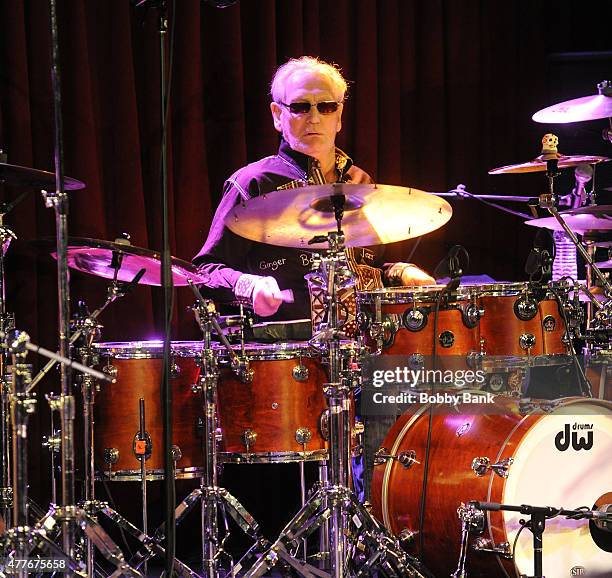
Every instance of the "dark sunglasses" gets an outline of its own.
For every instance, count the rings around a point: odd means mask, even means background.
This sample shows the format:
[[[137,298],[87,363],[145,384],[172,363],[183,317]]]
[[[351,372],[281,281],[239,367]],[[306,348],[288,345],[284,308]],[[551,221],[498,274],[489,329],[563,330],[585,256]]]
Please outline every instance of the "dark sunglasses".
[[[337,111],[340,103],[333,101],[323,101],[318,103],[302,102],[296,102],[288,104],[282,102],[278,103],[288,109],[291,113],[300,115],[309,113],[312,107],[315,106],[320,114],[331,114]]]

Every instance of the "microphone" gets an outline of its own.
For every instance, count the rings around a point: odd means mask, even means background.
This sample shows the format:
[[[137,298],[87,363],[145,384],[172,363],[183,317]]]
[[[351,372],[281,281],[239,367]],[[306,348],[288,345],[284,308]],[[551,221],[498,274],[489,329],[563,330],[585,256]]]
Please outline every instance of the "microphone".
[[[529,275],[530,281],[543,282],[549,282],[552,276],[552,265],[555,257],[551,255],[551,249],[554,244],[551,240],[551,234],[547,229],[541,228],[536,234],[534,241],[534,245],[525,263],[524,271]],[[539,273],[539,277],[535,279],[536,273]]]
[[[116,289],[111,289],[119,296],[125,296],[135,288],[146,272],[146,268],[141,268],[136,274],[132,280],[128,282],[123,282],[117,285]]]
[[[458,288],[463,271],[460,261],[460,255],[465,256],[465,268],[469,267],[469,255],[466,249],[460,245],[454,245],[445,257],[436,267],[434,271],[434,277],[441,278],[448,276],[450,279],[443,292],[450,292],[454,291]]]
[[[593,166],[586,164],[580,164],[576,166],[574,171],[576,184],[572,192],[573,196],[572,208],[578,208],[586,204],[586,198],[587,196],[585,188],[585,184],[591,180],[593,176]]]

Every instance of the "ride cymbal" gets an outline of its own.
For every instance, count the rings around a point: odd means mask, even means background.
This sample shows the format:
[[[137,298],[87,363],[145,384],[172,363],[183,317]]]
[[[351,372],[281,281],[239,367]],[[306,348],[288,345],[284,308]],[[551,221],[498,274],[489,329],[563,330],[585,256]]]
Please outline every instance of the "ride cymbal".
[[[452,210],[448,202],[441,198],[417,189],[389,185],[336,183],[275,191],[256,197],[234,207],[226,217],[225,225],[237,235],[257,242],[286,247],[305,248],[313,237],[326,234],[337,229],[332,200],[344,196],[344,214],[341,226],[345,236],[345,246],[350,247],[386,244],[420,236],[435,230],[444,225],[452,217]]]
[[[70,268],[100,277],[111,279],[115,276],[115,264],[118,265],[117,281],[129,281],[133,280],[140,270],[145,269],[145,273],[140,280],[140,284],[161,286],[161,253],[159,252],[122,243],[95,239],[70,237],[67,244],[67,261]],[[176,286],[183,286],[188,284],[187,279],[191,279],[197,284],[206,283],[208,277],[198,272],[192,264],[176,257],[172,257],[171,263],[173,283]],[[57,258],[56,253],[52,252],[52,257]]]
[[[54,173],[37,169],[4,163],[0,163],[0,183],[17,186],[31,187],[43,190],[54,190],[56,182]],[[69,177],[64,176],[64,190],[77,190],[85,187],[85,183]]]
[[[489,170],[488,174],[494,175],[497,174],[520,173],[542,172],[547,170],[547,162],[541,155],[532,160],[524,163],[503,166]],[[574,155],[570,156],[559,154],[557,159],[559,169],[574,167],[581,164],[596,164],[609,161],[608,157],[588,155]]]

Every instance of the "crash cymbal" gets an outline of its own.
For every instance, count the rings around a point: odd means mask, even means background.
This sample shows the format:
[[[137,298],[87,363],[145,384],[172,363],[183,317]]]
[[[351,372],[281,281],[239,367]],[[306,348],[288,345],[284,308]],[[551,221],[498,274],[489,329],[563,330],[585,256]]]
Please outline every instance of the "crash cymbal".
[[[115,270],[111,263],[117,255],[120,262],[120,266],[117,278],[120,281],[132,281],[141,268],[147,270],[138,283],[148,285],[160,286],[161,264],[161,256],[159,252],[122,243],[95,239],[70,237],[67,246],[67,259],[69,267],[93,275],[109,279],[113,279]],[[187,285],[187,279],[191,279],[197,284],[206,283],[207,277],[197,272],[193,264],[172,256],[172,263],[173,285],[178,286]],[[53,257],[57,258],[56,253],[52,252]]]
[[[597,205],[595,206],[587,206],[560,212],[560,214],[572,231],[581,234],[603,232],[612,230],[612,205]],[[554,230],[563,230],[561,226],[554,217],[545,217],[526,221],[526,225]]]
[[[487,174],[495,175],[495,174],[518,173],[542,172],[547,170],[547,161],[541,156],[525,163],[504,166],[489,170]],[[600,156],[584,155],[576,155],[570,156],[558,154],[558,169],[574,167],[581,164],[595,164],[609,161],[609,158]]]
[[[532,117],[533,120],[540,123],[568,123],[600,119],[612,117],[612,85],[607,81],[598,84],[598,88],[599,94],[574,99],[559,103],[543,109],[535,113]]]
[[[236,234],[251,240],[278,246],[306,248],[310,239],[317,235],[323,235],[337,228],[331,201],[333,195],[344,195],[346,200],[342,224],[346,247],[377,245],[418,237],[442,227],[451,217],[452,210],[448,202],[434,195],[412,188],[387,185],[337,183],[276,191],[256,197],[234,207],[227,216],[225,223]]]
[[[0,163],[0,183],[18,186],[30,187],[43,190],[55,190],[55,173],[16,165]],[[85,183],[69,177],[64,176],[64,190],[77,190],[85,187]]]

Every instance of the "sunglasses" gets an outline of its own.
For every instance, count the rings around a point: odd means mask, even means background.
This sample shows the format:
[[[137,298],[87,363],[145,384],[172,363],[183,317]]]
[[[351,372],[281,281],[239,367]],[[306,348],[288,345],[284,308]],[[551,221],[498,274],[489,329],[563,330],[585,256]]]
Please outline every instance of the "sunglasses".
[[[323,101],[318,103],[302,102],[296,102],[288,104],[281,102],[279,104],[288,109],[293,114],[301,115],[309,113],[314,105],[320,114],[332,114],[338,110],[340,103],[333,101]]]

